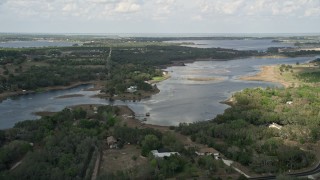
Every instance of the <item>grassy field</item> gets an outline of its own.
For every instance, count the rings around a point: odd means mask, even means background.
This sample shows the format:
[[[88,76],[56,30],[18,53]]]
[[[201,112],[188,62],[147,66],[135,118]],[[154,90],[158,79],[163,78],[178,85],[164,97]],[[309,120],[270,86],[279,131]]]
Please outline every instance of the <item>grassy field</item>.
[[[156,76],[158,77],[153,77],[152,80],[157,81],[162,81],[166,78],[163,76]]]
[[[292,66],[288,68],[282,68],[283,69],[281,72],[281,67],[281,66],[284,67],[284,65],[278,65],[274,67],[274,71],[278,74],[278,78],[282,79],[282,80],[291,84],[291,87],[298,87],[304,85],[312,86],[316,86],[318,85],[317,83],[313,83],[307,82],[300,78],[299,77],[300,74],[309,73],[320,72],[320,68],[313,63],[308,63],[306,64],[292,65]]]

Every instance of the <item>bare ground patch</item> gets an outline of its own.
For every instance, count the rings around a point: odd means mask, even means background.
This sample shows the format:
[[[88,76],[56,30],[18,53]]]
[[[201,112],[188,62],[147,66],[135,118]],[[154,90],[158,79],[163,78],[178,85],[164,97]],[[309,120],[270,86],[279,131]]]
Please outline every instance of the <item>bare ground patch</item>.
[[[140,155],[141,151],[136,145],[126,145],[121,149],[106,149],[104,150],[100,167],[100,174],[105,172],[110,173],[115,173],[118,171],[126,171],[130,173],[133,173],[133,175],[138,175],[135,173],[143,173],[143,168],[142,167],[148,166],[148,159]]]
[[[276,66],[263,66],[261,69],[261,71],[255,75],[251,76],[244,76],[239,78],[240,80],[253,81],[263,81],[279,83],[286,87],[288,87],[292,84],[289,82],[283,80],[285,79],[281,78],[281,76],[276,70]]]

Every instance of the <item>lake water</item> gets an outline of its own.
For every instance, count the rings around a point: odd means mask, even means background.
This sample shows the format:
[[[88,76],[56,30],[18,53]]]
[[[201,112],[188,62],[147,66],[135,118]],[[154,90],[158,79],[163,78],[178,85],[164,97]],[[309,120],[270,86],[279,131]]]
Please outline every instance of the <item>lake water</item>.
[[[0,47],[7,48],[21,48],[38,47],[69,47],[75,44],[75,42],[57,41],[46,41],[42,40],[44,41],[16,41],[0,42]]]
[[[263,82],[253,82],[237,80],[238,76],[257,73],[262,65],[304,62],[315,59],[308,57],[301,57],[297,58],[281,58],[277,59],[265,58],[250,58],[225,61],[199,61],[192,63],[186,64],[186,66],[170,67],[165,70],[171,74],[171,78],[167,80],[157,84],[161,92],[148,99],[138,102],[126,101],[128,102],[116,101],[112,104],[119,105],[128,105],[137,114],[144,114],[149,111],[152,116],[148,117],[147,123],[161,125],[177,125],[181,122],[194,122],[212,119],[218,114],[222,113],[229,106],[218,103],[230,97],[233,92],[241,90],[245,88],[256,87],[280,86],[276,84]],[[34,119],[39,118],[31,112],[46,111],[59,111],[68,106],[80,104],[110,104],[108,100],[90,97],[98,91],[83,91],[92,85],[84,85],[78,87],[66,90],[51,91],[37,94],[31,94],[19,96],[13,99],[8,99],[0,103],[0,129],[10,128],[17,122],[28,119]],[[56,97],[68,94],[83,94],[83,97],[78,97],[58,99]],[[211,78],[213,77],[219,78],[219,81],[194,81],[193,78]]]
[[[189,43],[191,44],[182,45],[187,47],[206,48],[225,48],[239,50],[252,50],[265,51],[270,47],[294,47],[294,45],[289,43],[271,42],[274,40],[270,39],[244,39],[240,40],[185,40],[171,41],[167,41],[165,42],[178,43]]]

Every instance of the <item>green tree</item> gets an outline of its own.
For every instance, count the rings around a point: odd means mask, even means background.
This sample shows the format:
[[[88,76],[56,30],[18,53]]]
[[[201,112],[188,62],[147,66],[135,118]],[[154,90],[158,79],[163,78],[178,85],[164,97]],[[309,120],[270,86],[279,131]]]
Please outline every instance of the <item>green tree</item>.
[[[157,149],[161,147],[161,143],[158,138],[157,136],[151,134],[147,134],[149,135],[146,135],[144,139],[141,144],[142,144],[142,150],[141,154],[144,156],[147,156],[150,151],[153,150]]]

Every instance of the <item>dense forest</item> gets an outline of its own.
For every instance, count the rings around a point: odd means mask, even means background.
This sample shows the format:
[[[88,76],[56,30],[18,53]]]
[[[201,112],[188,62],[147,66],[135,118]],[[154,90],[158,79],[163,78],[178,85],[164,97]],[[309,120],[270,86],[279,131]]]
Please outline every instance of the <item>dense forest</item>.
[[[77,179],[91,179],[97,158],[102,151],[109,148],[106,145],[106,140],[108,136],[113,135],[118,141],[118,148],[123,148],[127,144],[134,145],[147,160],[147,165],[140,168],[146,168],[145,173],[134,176],[128,171],[120,169],[116,172],[103,171],[99,173],[97,179],[161,179],[173,177],[183,178],[194,177],[207,177],[224,172],[238,177],[239,175],[220,161],[215,160],[212,156],[197,157],[195,153],[196,147],[185,148],[182,142],[172,133],[168,132],[164,134],[159,131],[148,128],[138,128],[126,127],[125,122],[121,123],[119,108],[114,106],[99,106],[89,105],[83,108],[81,107],[67,108],[59,112],[52,116],[44,117],[38,120],[30,120],[17,123],[14,127],[9,129],[0,131],[0,179]],[[181,152],[177,155],[162,159],[156,158],[151,155],[150,151],[156,149],[165,149],[169,151]],[[133,156],[133,161],[139,157]]]
[[[226,110],[222,115],[218,115],[214,120],[189,124],[180,124],[177,130],[183,134],[191,136],[192,140],[208,145],[217,149],[228,157],[239,162],[244,165],[249,166],[257,173],[263,173],[267,172],[276,173],[284,172],[290,170],[306,167],[314,162],[315,158],[313,154],[307,150],[303,150],[299,147],[304,145],[310,149],[312,144],[320,139],[319,126],[320,88],[316,87],[302,86],[304,87],[283,89],[282,88],[252,89],[246,89],[233,95],[234,105]],[[267,127],[273,123],[277,123],[280,129]],[[298,142],[297,146],[290,144],[291,141]]]
[[[105,108],[101,107],[98,114],[94,116],[91,120],[87,119],[87,112],[82,109],[65,109],[51,117],[45,117],[39,120],[19,122],[11,129],[1,131],[0,166],[0,179],[90,179],[97,154],[100,150],[102,146],[102,140],[105,136],[105,130],[112,126],[113,119],[109,118],[106,122],[102,119],[98,120],[96,117],[107,115],[115,113],[117,109],[109,107]],[[14,169],[14,164],[20,161],[22,163]]]

